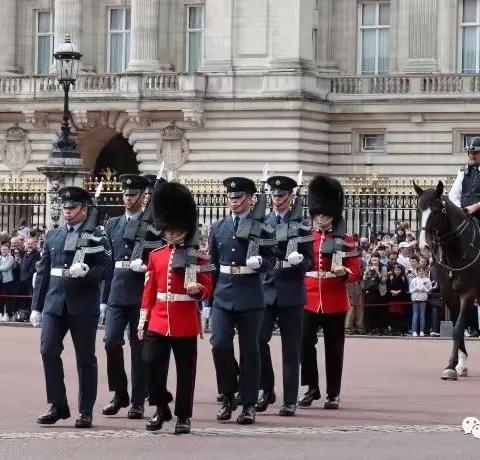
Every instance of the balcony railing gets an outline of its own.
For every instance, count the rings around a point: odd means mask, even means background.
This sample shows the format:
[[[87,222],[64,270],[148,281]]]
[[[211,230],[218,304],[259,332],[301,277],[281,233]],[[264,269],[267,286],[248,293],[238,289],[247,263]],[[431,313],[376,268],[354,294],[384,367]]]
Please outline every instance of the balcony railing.
[[[457,94],[480,93],[480,75],[454,74],[430,74],[426,75],[387,75],[365,76],[345,76],[335,77],[331,79],[331,92],[337,94],[349,94],[353,95],[358,94],[390,94],[394,95],[407,94],[417,95],[438,94]]]
[[[126,97],[130,94],[153,94],[162,96],[200,95],[205,92],[205,79],[203,75],[197,74],[181,74],[166,72],[157,74],[85,74],[79,76],[71,93],[71,97],[89,97],[122,96]],[[63,97],[63,90],[53,75],[20,75],[16,76],[0,76],[0,99],[12,97],[40,98]]]

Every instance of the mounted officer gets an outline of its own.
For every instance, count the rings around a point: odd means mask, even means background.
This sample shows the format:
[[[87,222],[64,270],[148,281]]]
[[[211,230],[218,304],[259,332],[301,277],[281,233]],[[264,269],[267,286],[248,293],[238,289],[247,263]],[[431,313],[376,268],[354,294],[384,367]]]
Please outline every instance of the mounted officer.
[[[42,323],[41,340],[41,350],[46,380],[47,398],[51,406],[50,411],[36,419],[39,424],[55,424],[58,420],[69,418],[70,412],[67,400],[61,356],[65,334],[70,330],[75,350],[79,380],[79,408],[80,414],[74,426],[78,428],[90,428],[92,424],[92,412],[97,393],[98,372],[95,351],[96,332],[99,318],[100,284],[108,276],[112,268],[110,247],[107,239],[96,227],[96,209],[92,208],[88,212],[89,193],[81,187],[64,187],[58,191],[61,198],[66,225],[48,232],[42,256],[38,266],[32,301],[32,310],[30,321],[34,327]]]
[[[125,211],[123,215],[109,219],[105,227],[105,231],[112,248],[114,268],[111,278],[107,280],[103,294],[102,308],[106,308],[105,333],[104,339],[107,358],[107,369],[109,390],[114,392],[113,399],[103,410],[103,415],[116,415],[121,408],[128,407],[130,400],[127,387],[128,383],[124,363],[123,349],[125,328],[129,326],[129,335],[132,369],[131,377],[132,381],[131,407],[128,412],[128,419],[143,419],[146,390],[146,379],[144,365],[142,361],[142,345],[137,336],[138,321],[148,254],[144,247],[147,240],[152,242],[150,248],[163,244],[161,238],[148,230],[152,222],[151,209],[147,208],[143,210],[145,189],[151,184],[146,178],[138,175],[121,175],[120,179],[122,186]]]
[[[480,137],[474,137],[466,148],[468,155],[468,164],[460,169],[449,193],[449,199],[456,205],[465,209],[468,214],[472,215],[480,220]]]
[[[238,424],[251,424],[255,422],[255,404],[258,398],[259,380],[259,338],[265,303],[260,273],[273,268],[274,258],[270,250],[261,244],[254,234],[266,239],[274,238],[273,228],[269,234],[263,227],[265,211],[260,209],[258,215],[250,211],[256,187],[252,180],[242,177],[230,177],[222,181],[226,188],[228,204],[233,214],[214,223],[211,228],[210,245],[211,260],[217,270],[214,280],[213,302],[211,315],[212,335],[211,340],[213,357],[216,370],[218,390],[223,396],[222,404],[217,414],[217,421],[228,421],[237,407],[235,393],[238,389],[238,365],[235,359],[233,341],[236,326],[238,330],[240,353],[240,390],[243,406],[242,412],[237,419]],[[261,195],[256,203],[265,201]],[[258,242],[257,251],[253,249]]]
[[[274,388],[274,372],[268,343],[271,339],[275,321],[279,324],[282,343],[283,390],[283,404],[278,415],[285,416],[295,415],[298,392],[303,307],[306,301],[304,281],[305,273],[311,269],[313,254],[313,240],[310,233],[311,225],[303,219],[303,200],[298,192],[294,208],[290,208],[295,197],[293,191],[298,185],[296,181],[286,176],[272,176],[268,180],[274,210],[266,217],[265,222],[275,228],[278,245],[273,251],[277,259],[274,270],[268,271],[263,281],[266,305],[260,340],[261,374],[260,388],[264,391],[256,406],[256,412],[264,412],[276,399]]]

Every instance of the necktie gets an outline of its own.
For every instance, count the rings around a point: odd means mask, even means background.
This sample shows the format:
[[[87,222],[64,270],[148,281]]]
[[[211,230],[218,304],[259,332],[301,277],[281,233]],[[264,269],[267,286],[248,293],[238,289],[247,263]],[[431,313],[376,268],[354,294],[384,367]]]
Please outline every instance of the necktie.
[[[234,217],[234,231],[236,232],[238,228],[239,223],[239,219],[240,220],[238,215]]]
[[[74,227],[73,226],[69,226],[68,231],[70,233],[72,233],[74,231]]]
[[[282,216],[281,215],[277,215],[276,218],[276,222],[277,224],[281,224],[282,220]]]

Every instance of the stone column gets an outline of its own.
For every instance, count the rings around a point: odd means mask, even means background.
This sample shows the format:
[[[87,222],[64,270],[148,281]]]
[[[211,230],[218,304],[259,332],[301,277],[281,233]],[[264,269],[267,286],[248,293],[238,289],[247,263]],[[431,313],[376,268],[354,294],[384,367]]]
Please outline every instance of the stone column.
[[[437,42],[438,4],[438,0],[408,0],[407,4],[408,8],[407,12],[408,16],[408,56],[404,68],[404,72],[429,72],[438,70]]]
[[[2,49],[0,56],[0,74],[9,73],[16,73],[15,60],[15,44],[16,8],[16,0],[4,0],[1,2],[2,10],[0,16],[0,42]]]
[[[157,72],[160,68],[160,63],[158,59],[158,32],[159,22],[160,0],[132,0],[132,13],[130,59],[127,70],[131,72]]]
[[[74,43],[82,54],[84,54],[86,49],[85,42],[86,36],[81,32],[83,31],[82,24],[83,20],[82,7],[82,0],[55,0],[55,45],[54,50],[63,42],[67,33],[71,36],[72,43]],[[89,71],[92,67],[88,62],[85,57],[81,58],[79,70],[82,71]]]

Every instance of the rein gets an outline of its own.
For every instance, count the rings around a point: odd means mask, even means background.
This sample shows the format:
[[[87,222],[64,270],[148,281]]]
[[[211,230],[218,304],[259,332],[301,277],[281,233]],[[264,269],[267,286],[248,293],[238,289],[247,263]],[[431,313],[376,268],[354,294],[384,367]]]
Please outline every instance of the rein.
[[[434,243],[434,247],[432,247],[432,257],[437,264],[451,272],[456,272],[465,270],[475,264],[480,259],[480,248],[477,252],[475,258],[471,261],[460,267],[453,267],[444,262],[441,254],[439,258],[437,254],[437,247],[442,248],[442,244],[451,239],[460,237],[473,221],[474,227],[473,226],[472,238],[466,250],[473,248],[476,237],[480,236],[480,226],[477,220],[470,215],[467,215],[454,230],[439,236],[437,229],[435,236],[432,237],[432,242]],[[446,214],[445,202],[442,201],[442,214]],[[425,226],[421,230],[426,231]],[[466,253],[464,257],[465,260]]]

